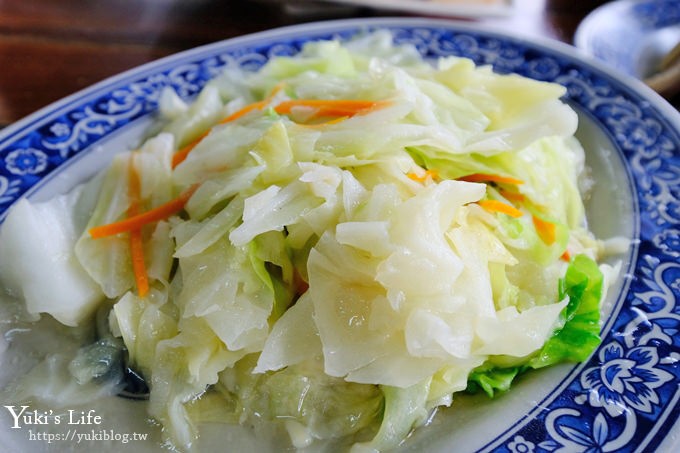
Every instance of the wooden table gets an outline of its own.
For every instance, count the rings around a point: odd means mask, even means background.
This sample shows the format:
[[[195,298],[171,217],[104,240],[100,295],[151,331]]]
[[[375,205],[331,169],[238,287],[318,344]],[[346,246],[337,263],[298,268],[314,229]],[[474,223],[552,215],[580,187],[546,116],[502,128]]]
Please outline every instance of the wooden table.
[[[301,8],[301,1],[246,0],[0,0],[0,127],[7,125],[50,103],[107,77],[163,56],[211,42],[285,25],[333,18],[405,15],[401,13],[346,5],[318,4],[312,8]],[[555,39],[569,43],[580,20],[591,10],[605,1],[583,0],[576,2],[565,0],[514,0],[514,13],[507,17],[475,19],[480,22],[503,30]]]

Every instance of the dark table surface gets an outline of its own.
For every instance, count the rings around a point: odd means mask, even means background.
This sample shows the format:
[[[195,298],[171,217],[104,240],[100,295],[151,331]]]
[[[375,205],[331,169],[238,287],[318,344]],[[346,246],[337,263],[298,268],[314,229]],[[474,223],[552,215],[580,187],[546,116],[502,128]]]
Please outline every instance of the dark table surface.
[[[326,3],[311,4],[299,1],[247,0],[0,0],[0,127],[5,126],[55,101],[107,77],[161,57],[200,45],[271,28],[305,22],[339,18],[407,15],[400,12]],[[604,1],[530,0],[514,0],[512,15],[468,19],[502,30],[571,43],[577,26],[585,15]]]

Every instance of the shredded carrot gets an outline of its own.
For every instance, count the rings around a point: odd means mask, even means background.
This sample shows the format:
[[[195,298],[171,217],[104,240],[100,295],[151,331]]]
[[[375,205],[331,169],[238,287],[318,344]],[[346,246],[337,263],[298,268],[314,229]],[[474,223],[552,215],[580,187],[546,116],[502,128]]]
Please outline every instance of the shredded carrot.
[[[172,159],[172,167],[173,169],[186,159],[190,152],[209,134],[212,128],[204,133],[195,140],[175,153]],[[254,110],[266,107],[268,101],[259,101],[248,105],[220,120],[218,124],[225,124],[235,120],[245,115]]]
[[[245,106],[239,110],[229,115],[220,121],[219,124],[223,124],[228,123],[244,116],[252,111],[257,110],[262,110],[270,104],[274,96],[283,89],[284,86],[283,81],[274,86],[271,93],[263,100],[252,103]]]
[[[512,206],[497,200],[481,200],[477,202],[482,208],[488,211],[493,212],[498,212],[506,214],[512,217],[517,218],[522,217],[523,215],[522,211]]]
[[[491,174],[474,173],[456,179],[463,181],[470,182],[491,182],[511,184],[520,185],[524,183],[524,181],[519,179],[507,176],[499,175],[495,174]]]
[[[271,93],[264,100],[249,104],[219,121],[218,124],[225,124],[235,120],[245,115],[254,110],[265,108],[271,101],[274,96],[284,88],[284,83],[282,82],[274,86]],[[212,129],[210,129],[202,134],[195,140],[186,146],[179,150],[173,155],[172,164],[173,169],[178,165],[185,160],[189,153],[194,149],[196,145],[208,135]]]
[[[276,84],[268,95],[266,99],[270,100],[271,101],[274,97],[275,96],[284,89],[286,84],[283,81]]]
[[[517,203],[524,202],[526,198],[523,194],[515,192],[512,192],[504,190],[500,190],[499,193],[505,198],[509,201],[511,201]]]
[[[320,107],[315,110],[311,118],[339,117],[350,117],[361,114],[369,112],[373,108],[369,108],[356,110],[350,108],[332,107]]]
[[[339,117],[343,120],[354,115],[362,114],[386,105],[387,101],[348,100],[344,99],[336,100],[302,99],[294,99],[281,102],[273,108],[279,114],[289,114],[294,107],[310,107],[316,109],[311,118],[334,117]],[[284,85],[281,83],[276,85],[266,99],[249,104],[220,120],[217,124],[225,124],[236,120],[255,110],[263,110],[270,104],[275,95],[283,89]],[[178,151],[173,155],[172,164],[173,169],[178,165],[183,162],[196,145],[209,134],[210,129],[192,142]],[[324,124],[332,124],[334,120]]]
[[[307,127],[316,128],[331,125],[339,123],[350,117],[348,116],[340,116],[326,121],[314,123],[307,123],[301,125]]]
[[[192,142],[176,152],[172,157],[172,167],[173,169],[186,159],[188,155],[195,147],[202,140],[210,133],[207,131],[198,138]]]
[[[551,245],[555,242],[556,236],[556,228],[555,224],[551,222],[545,221],[536,216],[532,216],[533,223],[536,229],[537,233],[543,242],[547,245]]]
[[[257,110],[261,110],[265,108],[269,102],[268,100],[264,100],[256,102],[247,105],[219,121],[219,124],[225,124],[233,121],[244,116],[252,111]]]
[[[353,100],[349,99],[292,99],[280,103],[274,107],[275,111],[280,114],[289,114],[296,107],[310,107],[316,110],[314,116],[318,117],[325,116],[352,116],[370,111],[387,105],[386,101]]]
[[[129,241],[131,256],[132,266],[139,297],[145,297],[149,289],[149,283],[148,274],[146,268],[144,250],[144,244],[142,236],[142,230],[138,229],[130,231]]]
[[[172,215],[182,210],[198,186],[195,185],[174,199],[150,210],[114,223],[94,227],[89,230],[90,236],[95,239],[131,231],[140,228],[145,225],[151,223],[166,219]]]
[[[438,175],[437,171],[433,170],[427,170],[421,175],[419,175],[414,172],[410,172],[406,175],[411,179],[417,182],[424,182],[429,178],[434,179],[438,177]]]
[[[571,260],[571,256],[568,250],[565,250],[565,251],[561,256],[560,258],[564,261],[568,262]]]
[[[132,266],[139,297],[145,297],[149,289],[149,282],[145,262],[143,237],[141,227],[129,230],[129,242]],[[127,211],[127,219],[133,218],[139,214],[141,199],[141,183],[139,175],[134,164],[134,159],[135,153],[130,155],[129,170],[129,186],[128,191],[130,198],[130,204]]]

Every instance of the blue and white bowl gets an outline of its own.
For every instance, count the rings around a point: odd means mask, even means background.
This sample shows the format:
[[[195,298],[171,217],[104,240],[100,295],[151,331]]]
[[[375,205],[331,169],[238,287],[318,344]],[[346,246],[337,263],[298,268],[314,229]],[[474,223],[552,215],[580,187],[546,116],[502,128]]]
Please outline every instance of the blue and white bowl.
[[[640,79],[645,79],[658,71],[662,58],[680,42],[680,0],[619,0],[604,4],[589,14],[581,23],[576,31],[574,41],[576,46],[624,73]]]

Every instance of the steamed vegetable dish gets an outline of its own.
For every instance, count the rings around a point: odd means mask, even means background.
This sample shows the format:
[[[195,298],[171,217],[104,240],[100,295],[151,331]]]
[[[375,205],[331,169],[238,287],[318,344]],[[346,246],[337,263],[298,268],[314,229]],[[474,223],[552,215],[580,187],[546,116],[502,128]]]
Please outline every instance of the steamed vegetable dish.
[[[345,42],[311,41],[295,56],[273,58],[255,73],[231,67],[209,83],[189,105],[168,88],[161,94],[158,124],[137,149],[120,152],[99,176],[44,204],[21,200],[10,210],[0,233],[0,264],[5,289],[24,302],[29,315],[47,314],[71,329],[96,326],[94,332],[64,364],[77,385],[95,384],[119,393],[133,373],[149,390],[147,413],[162,425],[164,438],[179,451],[190,451],[204,421],[254,425],[288,433],[295,448],[339,438],[357,452],[394,449],[440,407],[454,405],[457,392],[503,393],[521,373],[560,362],[585,360],[599,342],[600,303],[607,285],[606,266],[598,263],[601,246],[586,227],[583,197],[589,185],[582,146],[574,139],[578,115],[560,99],[566,90],[560,85],[500,74],[458,56],[426,62],[413,46],[395,45],[387,32],[376,32]]]

